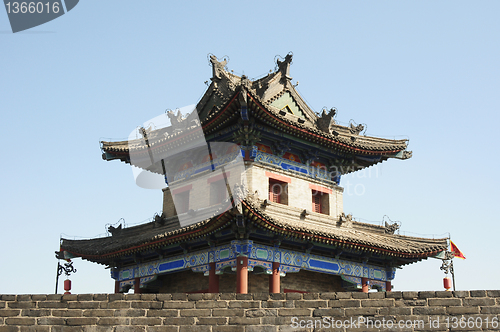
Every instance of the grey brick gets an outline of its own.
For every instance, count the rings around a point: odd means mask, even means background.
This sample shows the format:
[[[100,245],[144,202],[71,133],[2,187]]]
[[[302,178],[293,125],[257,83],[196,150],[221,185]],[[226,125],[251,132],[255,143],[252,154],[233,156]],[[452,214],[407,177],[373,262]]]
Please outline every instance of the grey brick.
[[[368,299],[368,293],[360,292],[353,292],[352,294],[351,292],[351,297],[354,299]]]
[[[371,292],[369,293],[368,294],[368,298],[371,299],[384,299],[385,297],[385,292]]]
[[[458,298],[449,298],[445,299],[441,298],[430,298],[432,299],[428,299],[428,302],[429,306],[461,306],[462,304],[462,300]]]
[[[195,303],[194,302],[180,301],[166,301],[164,302],[163,303],[163,308],[168,309],[191,309],[195,307]]]
[[[163,303],[162,302],[154,301],[132,301],[131,303],[131,307],[133,308],[152,309],[161,309],[163,305]]]
[[[314,309],[313,312],[313,317],[333,316],[343,316],[344,314],[344,309],[340,308],[331,308],[329,309]]]
[[[302,297],[302,293],[286,293],[285,296],[286,294],[286,299],[289,300],[300,300],[304,297]]]
[[[454,291],[452,292],[454,297],[462,298],[469,297],[469,291]]]
[[[443,315],[447,312],[446,311],[445,307],[440,307],[436,306],[434,307],[430,307],[424,306],[426,307],[416,307],[412,308],[412,311],[414,315]]]
[[[146,314],[146,310],[142,309],[118,309],[120,310],[115,310],[113,315],[116,317],[144,317]]]
[[[259,308],[260,304],[260,301],[239,301],[235,300],[237,301],[229,301],[229,303],[228,307],[231,308]]]
[[[151,326],[158,325],[162,325],[162,321],[163,322],[162,318],[156,317],[134,317],[136,318],[131,318],[131,325],[147,325]]]
[[[4,309],[0,310],[0,317],[10,317],[19,316],[21,312],[21,310],[19,309]]]
[[[127,309],[131,307],[131,302],[127,301],[116,300],[108,303],[107,306],[108,309]],[[115,294],[110,294],[110,296],[113,295],[117,295]]]
[[[196,326],[180,326],[179,332],[209,332],[211,331],[211,327],[206,325],[198,325]]]
[[[36,306],[36,302],[29,301],[25,301],[19,302],[15,301],[17,302],[7,302],[7,307],[13,309],[26,309],[35,308]]]
[[[55,301],[46,301],[44,302],[38,302],[38,307],[41,308],[67,308],[67,303]]]
[[[45,317],[44,317],[40,317],[42,318],[37,318],[36,321],[38,325],[65,325],[66,323],[66,318]]]
[[[487,296],[490,297],[500,297],[500,290],[487,290]]]
[[[352,307],[360,307],[361,305],[361,300],[355,299],[343,299],[339,300],[330,300],[329,302],[329,306],[332,307],[339,307],[343,308]]]
[[[195,293],[191,294],[188,294],[188,300],[191,301],[199,301],[203,299],[203,294],[201,293]]]
[[[84,301],[93,301],[94,299],[94,294],[78,294],[77,297],[77,301],[81,302]]]
[[[236,294],[234,293],[221,293],[220,295],[220,299],[223,300],[235,300],[236,298]]]
[[[479,307],[447,307],[446,310],[447,313],[453,315],[457,315],[474,314],[478,314],[480,310],[479,311]]]
[[[83,310],[79,309],[53,309],[52,311],[51,309],[52,316],[57,317],[82,317],[83,315]]]
[[[16,299],[16,295],[0,295],[0,300],[5,301],[15,301]]]
[[[108,294],[93,294],[93,300],[96,301],[108,301]]]
[[[278,315],[281,316],[311,316],[312,309],[291,309],[285,308],[283,309],[278,309]]]
[[[470,296],[473,297],[486,297],[487,295],[485,290],[471,290],[470,292]]]
[[[111,325],[115,326],[120,325],[129,325],[130,321],[130,319],[129,318],[117,317],[99,317],[97,323],[99,325]]]
[[[403,299],[415,299],[419,297],[419,296],[418,292],[414,291],[403,291],[402,293]]]
[[[177,309],[149,309],[147,312],[147,316],[150,317],[178,317],[179,315],[179,310]]]
[[[168,301],[172,299],[172,295],[170,294],[157,294],[157,300],[160,301]]]
[[[390,298],[401,299],[403,297],[403,293],[399,291],[392,292],[392,291],[390,292],[386,292],[385,296],[387,297],[385,298]]]
[[[317,293],[303,293],[303,299],[306,300],[314,300],[319,299],[319,294]]]
[[[19,330],[19,332],[50,332],[50,326],[42,326],[36,325],[34,326],[21,326]]]
[[[87,310],[83,310],[83,316],[86,317],[112,317],[114,314],[115,310],[107,309],[91,309]]]
[[[35,318],[23,317],[9,317],[4,319],[4,321],[6,325],[34,325],[35,323]]]
[[[494,306],[495,304],[495,299],[493,298],[464,298],[463,301],[464,306]]]
[[[324,300],[299,300],[295,301],[295,307],[298,308],[324,308],[328,306],[328,301]]]
[[[211,315],[211,310],[209,309],[184,309],[179,312],[181,317],[210,317]]]
[[[71,301],[77,301],[78,299],[78,295],[76,294],[63,294],[62,297],[62,301],[66,302]]]
[[[67,325],[74,326],[90,325],[94,325],[97,323],[98,319],[99,318],[87,317],[70,317],[72,318],[67,318],[66,321]]]
[[[422,299],[432,298],[436,297],[436,292],[432,291],[423,291],[419,292],[419,298]]]
[[[373,307],[365,307],[363,308],[346,308],[345,310],[345,314],[347,317],[354,316],[369,316],[376,315],[378,311],[378,309]]]
[[[319,298],[322,299],[331,300],[336,298],[336,293],[334,292],[327,292],[325,293],[321,293],[319,294]]]
[[[285,300],[286,298],[286,294],[284,293],[271,293],[270,295],[269,293],[269,298],[273,300]]]
[[[244,316],[244,310],[242,309],[212,309],[212,316],[215,317],[223,317],[240,316]]]
[[[270,296],[270,294],[268,293],[254,293],[253,295],[253,299],[256,300],[261,301],[265,301],[269,300]],[[282,294],[285,295],[287,294]]]
[[[481,314],[500,314],[500,306],[493,306],[489,307],[481,307],[480,310]]]
[[[31,295],[27,295],[23,294],[24,295],[17,295],[16,300],[16,301],[20,302],[18,301],[31,301],[32,299],[31,300]]]
[[[197,324],[200,325],[212,325],[210,326],[219,325],[226,325],[228,320],[228,318],[224,317],[200,317],[198,320]]]
[[[221,325],[219,326],[213,326],[212,328],[212,332],[244,332],[245,330],[245,326],[236,326],[238,325],[226,326]]]
[[[212,300],[210,301],[202,301],[196,302],[195,306],[197,309],[208,308],[226,308],[228,307],[228,303],[225,301],[218,301]]]
[[[436,291],[435,294],[436,292],[436,297],[439,298],[446,298],[453,297],[453,293],[450,291]]]
[[[50,316],[51,313],[50,309],[23,309],[21,312],[21,316],[32,317],[37,317]]]
[[[115,330],[115,332],[144,332],[146,331],[146,327],[142,326],[117,326]]]
[[[160,326],[150,326],[146,327],[146,331],[149,332],[177,332],[179,331],[179,327],[177,326],[167,326],[164,325]]]
[[[245,332],[276,332],[277,330],[277,326],[270,325],[266,326],[260,325],[258,326],[248,326],[245,328]]]
[[[187,296],[189,295],[185,293],[175,293],[171,294],[171,299],[175,301],[187,301]]]
[[[99,308],[100,303],[99,302],[91,301],[71,301],[73,302],[68,302],[68,309],[95,309]]]
[[[396,305],[394,299],[383,299],[379,300],[375,299],[374,300],[368,299],[370,300],[361,300],[361,306],[364,307],[388,307]]]
[[[165,317],[167,318],[163,318],[163,324],[166,325],[178,325],[176,326],[185,325],[194,325],[195,323],[195,318],[193,317]]]
[[[253,300],[253,295],[251,294],[236,294],[236,300]]]
[[[278,316],[277,309],[248,309],[247,311],[246,309],[245,316],[248,317],[258,317],[273,316]]]
[[[18,332],[19,330],[20,329],[16,326],[0,326],[0,332]]]
[[[260,323],[260,318],[239,317],[238,317],[229,317],[229,324],[232,325],[259,325]]]

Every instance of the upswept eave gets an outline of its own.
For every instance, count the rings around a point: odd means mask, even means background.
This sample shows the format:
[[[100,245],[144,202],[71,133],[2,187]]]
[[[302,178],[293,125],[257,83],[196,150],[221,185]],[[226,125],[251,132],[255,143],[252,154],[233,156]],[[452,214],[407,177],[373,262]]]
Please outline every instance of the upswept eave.
[[[268,213],[261,207],[263,202],[249,194],[242,202],[245,218],[260,228],[290,239],[305,240],[335,247],[351,249],[388,256],[410,259],[422,259],[433,256],[447,248],[447,239],[430,239],[405,236],[394,234],[385,234],[380,226],[372,225],[373,231],[369,226],[355,223],[349,227],[329,222],[308,222],[307,219],[301,220],[299,215],[281,219]],[[146,250],[151,250],[169,245],[207,236],[227,227],[232,221],[237,212],[233,209],[221,214],[186,227],[181,228],[171,217],[164,226],[159,226],[155,221],[145,224],[121,230],[117,235],[87,240],[79,240],[61,239],[61,249],[68,252],[77,257],[100,262]],[[323,217],[332,219],[329,215]]]

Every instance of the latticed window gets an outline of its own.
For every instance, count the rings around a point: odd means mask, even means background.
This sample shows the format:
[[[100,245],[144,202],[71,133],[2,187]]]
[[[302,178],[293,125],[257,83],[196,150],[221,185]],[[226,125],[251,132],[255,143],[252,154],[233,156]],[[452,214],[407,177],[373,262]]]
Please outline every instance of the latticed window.
[[[312,208],[313,212],[320,213],[322,213],[322,195],[316,194],[315,196],[313,193],[312,200]]]
[[[275,180],[270,179],[269,182],[269,200],[273,202],[287,205],[288,204],[287,193],[286,194],[287,187],[287,183],[282,182]]]

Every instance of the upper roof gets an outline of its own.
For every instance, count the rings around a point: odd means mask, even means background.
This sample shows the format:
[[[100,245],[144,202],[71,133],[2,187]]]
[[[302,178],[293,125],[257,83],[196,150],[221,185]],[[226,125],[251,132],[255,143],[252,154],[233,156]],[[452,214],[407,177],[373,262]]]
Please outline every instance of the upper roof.
[[[196,107],[203,131],[206,137],[216,140],[219,133],[224,129],[243,122],[258,123],[271,128],[277,129],[298,140],[304,141],[322,151],[328,151],[338,156],[356,156],[357,166],[366,167],[390,158],[406,159],[411,157],[411,151],[406,151],[408,140],[394,140],[361,135],[365,126],[359,125],[341,126],[334,121],[335,109],[329,111],[323,110],[319,116],[306,104],[293,85],[289,73],[292,57],[289,53],[283,61],[277,60],[277,70],[255,81],[250,81],[245,75],[237,76],[225,69],[227,61],[220,61],[214,56],[209,57],[213,71],[210,85]],[[119,159],[125,162],[130,162],[130,154],[145,154],[149,148],[142,144],[136,144],[132,141],[102,142],[103,158],[107,160]],[[155,146],[164,146],[169,140],[176,139],[175,135],[163,135],[165,129],[156,131],[161,139]],[[155,131],[151,131],[149,135],[154,135]],[[155,147],[151,147],[154,153]]]
[[[349,216],[344,216],[339,219],[325,215],[311,212],[306,216],[302,215],[300,209],[266,202],[249,193],[242,202],[242,210],[246,220],[259,229],[269,231],[273,234],[278,234],[284,239],[295,241],[306,241],[318,245],[326,245],[332,249],[337,248],[341,250],[353,250],[360,253],[395,257],[399,266],[433,256],[447,248],[447,239],[429,239],[393,234],[394,230],[389,224],[385,227],[353,221]],[[232,225],[237,211],[232,209],[223,213],[189,226],[181,228],[176,217],[169,218],[162,221],[158,220],[145,224],[133,227],[121,229],[112,236],[87,240],[79,240],[61,239],[61,250],[88,260],[109,265],[112,260],[139,252],[154,251],[159,248],[174,244],[178,244],[201,239],[208,241],[208,236]],[[230,204],[229,198],[226,203]]]

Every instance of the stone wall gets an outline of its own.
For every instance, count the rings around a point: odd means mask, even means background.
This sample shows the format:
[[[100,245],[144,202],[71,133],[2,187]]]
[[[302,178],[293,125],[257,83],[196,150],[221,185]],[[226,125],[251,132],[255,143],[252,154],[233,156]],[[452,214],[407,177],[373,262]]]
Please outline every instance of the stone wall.
[[[164,332],[209,331],[277,332],[282,331],[348,331],[352,330],[395,331],[499,331],[500,291],[478,291],[436,292],[432,291],[418,292],[340,293],[233,294],[90,294],[68,295],[0,295],[0,332],[34,331],[41,332],[81,332],[160,331]],[[336,324],[340,328],[330,328]]]

